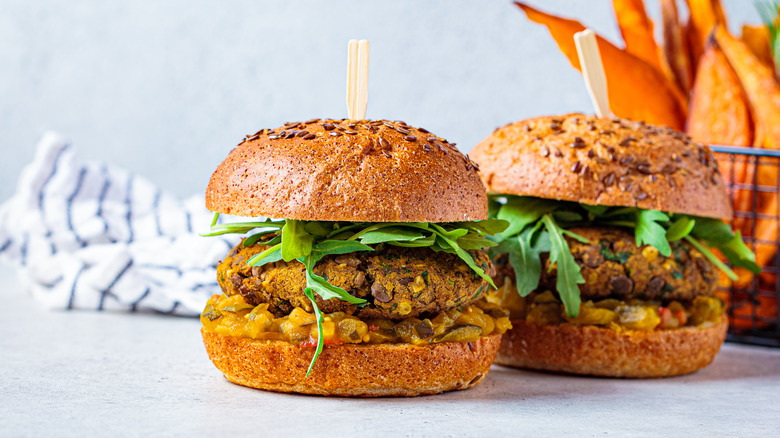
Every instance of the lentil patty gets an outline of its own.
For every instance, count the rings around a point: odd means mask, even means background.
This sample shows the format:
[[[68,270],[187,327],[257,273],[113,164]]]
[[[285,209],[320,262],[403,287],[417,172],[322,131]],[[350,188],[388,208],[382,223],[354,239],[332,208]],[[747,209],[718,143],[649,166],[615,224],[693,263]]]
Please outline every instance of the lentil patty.
[[[614,227],[589,227],[585,228],[572,228],[571,231],[589,240],[588,245],[565,236],[585,281],[580,287],[582,300],[609,298],[625,300],[634,298],[646,300],[691,300],[697,296],[711,296],[717,285],[718,269],[697,250],[683,241],[671,242],[672,252],[670,257],[664,257],[653,247],[648,245],[636,246],[635,236],[631,230]],[[557,273],[554,267],[549,273],[550,261],[543,256],[543,266],[539,289],[554,291]],[[494,280],[499,288],[506,276],[515,277],[506,255],[502,255],[493,260],[498,272]]]
[[[315,294],[318,306],[323,313],[342,312],[364,318],[383,318],[398,319],[423,316],[470,304],[487,291],[489,284],[473,272],[458,256],[425,248],[405,248],[379,244],[373,252],[359,252],[325,257],[316,264],[313,271],[327,280],[331,284],[342,288],[355,297],[366,299],[369,303],[361,307],[336,298],[325,300]],[[296,306],[312,312],[311,301],[304,295],[305,279],[305,266],[298,261],[269,263],[259,267],[248,266],[246,260],[268,247],[259,245],[244,246],[239,243],[218,267],[218,280],[223,290],[229,295],[241,294],[251,304],[269,303],[269,311],[278,316],[289,314]],[[476,263],[491,274],[493,269],[488,257],[482,251],[469,251]]]

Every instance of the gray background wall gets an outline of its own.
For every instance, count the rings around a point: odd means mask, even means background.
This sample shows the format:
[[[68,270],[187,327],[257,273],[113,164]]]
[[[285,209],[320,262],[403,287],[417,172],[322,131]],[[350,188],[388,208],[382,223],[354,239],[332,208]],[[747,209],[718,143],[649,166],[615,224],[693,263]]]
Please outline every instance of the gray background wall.
[[[71,140],[82,159],[105,160],[140,173],[175,194],[185,196],[203,191],[213,169],[244,134],[290,121],[345,116],[346,45],[349,38],[365,38],[371,42],[368,118],[399,119],[428,129],[455,142],[465,152],[500,124],[534,115],[592,110],[581,78],[555,46],[545,27],[530,22],[509,0],[473,1],[360,1],[356,0],[244,1],[171,0],[157,1],[87,1],[35,2],[23,0],[0,0],[0,202],[12,196],[20,168],[32,158],[36,141],[45,130],[57,130]],[[555,14],[578,18],[614,42],[620,39],[609,0],[539,0],[527,2]],[[751,0],[726,0],[725,4],[733,31],[743,22],[759,22]],[[647,0],[646,4],[654,17],[660,16],[658,0]]]

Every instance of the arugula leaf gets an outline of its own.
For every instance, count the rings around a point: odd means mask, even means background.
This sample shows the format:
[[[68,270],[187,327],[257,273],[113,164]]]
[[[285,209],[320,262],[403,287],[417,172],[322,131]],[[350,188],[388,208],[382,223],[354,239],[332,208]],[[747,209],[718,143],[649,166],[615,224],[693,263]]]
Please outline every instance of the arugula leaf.
[[[366,303],[366,300],[352,296],[342,288],[332,285],[322,277],[313,272],[314,265],[322,256],[315,256],[312,253],[308,256],[297,259],[306,267],[305,273],[307,288],[310,288],[318,294],[324,300],[332,298],[338,298],[353,304],[361,304]]]
[[[248,260],[247,259],[247,264],[251,266],[261,266],[270,263],[282,260],[281,249],[283,244],[278,243],[273,246],[253,256]]]
[[[589,240],[583,237],[578,234],[564,228],[560,228],[560,230],[563,234],[568,236],[582,243],[586,244],[590,244]]]
[[[466,250],[479,250],[488,247],[492,247],[497,245],[497,243],[475,232],[470,231],[465,235],[456,239],[456,241],[460,247]]]
[[[554,201],[545,199],[528,197],[508,197],[506,202],[498,211],[497,218],[508,221],[510,225],[501,233],[501,237],[506,238],[518,234],[528,225],[538,220],[542,215],[552,211],[560,207],[561,203]]]
[[[496,287],[491,277],[480,267],[476,263],[470,254],[459,246],[456,241],[451,239],[449,236],[454,236],[461,237],[463,236],[456,236],[461,233],[455,233],[456,230],[448,232],[438,225],[431,223],[430,225],[434,230],[437,235],[437,242],[441,238],[452,251],[462,260],[479,276],[485,280],[495,289]],[[440,244],[440,245],[446,252],[446,247]]]
[[[579,309],[581,301],[579,288],[578,284],[583,284],[585,281],[581,274],[580,269],[573,256],[561,230],[558,226],[550,213],[545,213],[541,218],[549,235],[550,243],[550,259],[551,265],[557,265],[557,269],[556,288],[563,303],[566,313],[571,317],[576,317],[579,313]]]
[[[411,241],[423,238],[425,237],[422,231],[417,229],[405,227],[396,227],[390,226],[362,234],[358,239],[363,243],[368,244],[375,244],[394,241]]]
[[[715,245],[715,247],[721,251],[727,259],[733,266],[745,268],[755,274],[761,273],[761,267],[755,263],[755,255],[744,243],[739,230],[727,243]]]
[[[499,210],[503,203],[498,199],[505,200],[505,198],[501,198],[496,196],[488,196],[488,212],[489,218],[495,218],[497,215]]]
[[[502,249],[508,252],[510,264],[511,264],[515,273],[516,288],[520,296],[524,297],[537,289],[540,280],[542,267],[541,262],[541,254],[550,250],[549,234],[544,230],[535,240],[534,236],[542,224],[538,221],[537,226],[528,228],[522,231],[519,236],[514,236],[502,242]]]
[[[475,230],[488,235],[492,235],[500,233],[506,230],[509,225],[509,222],[501,219],[489,218],[489,219],[480,221],[458,222],[454,223],[455,226],[459,228],[463,228]]]
[[[734,234],[730,226],[721,220],[717,219],[700,217],[695,217],[696,223],[692,231],[692,235],[699,239],[704,241],[711,245],[715,245],[724,244],[728,242],[733,238]]]
[[[374,249],[360,242],[343,240],[325,240],[314,245],[311,252],[311,256],[315,262],[319,260],[326,255],[335,255],[361,251],[374,251]]]
[[[348,240],[355,240],[359,239],[363,235],[378,230],[386,228],[395,227],[412,228],[416,228],[424,230],[428,230],[428,223],[400,223],[389,222],[385,223],[378,223],[370,225],[366,224],[367,226],[358,232],[352,235]]]
[[[243,234],[258,228],[269,228],[277,230],[281,228],[283,224],[281,221],[274,221],[269,219],[262,222],[241,222],[222,224],[215,224],[211,226],[209,233],[201,234],[201,236],[206,237],[228,234]],[[214,216],[216,218],[218,214]]]
[[[643,244],[648,244],[654,246],[663,256],[667,257],[671,255],[671,247],[666,238],[666,229],[657,222],[669,222],[669,216],[659,211],[653,210],[644,210],[638,209],[636,212],[636,225],[635,234],[637,247]]]
[[[310,300],[312,304],[316,319],[317,327],[318,329],[317,334],[318,332],[317,346],[313,357],[307,370],[306,377],[308,377],[312,369],[314,364],[318,358],[322,351],[324,344],[324,339],[322,335],[322,327],[323,317],[321,312],[319,308],[313,295],[312,288],[308,287],[304,289],[304,293]]]
[[[587,211],[591,220],[598,217],[605,215],[610,208],[609,206],[597,205],[592,205],[581,203],[580,206]]]
[[[435,234],[430,234],[432,235],[423,238],[410,241],[388,241],[387,243],[394,246],[405,247],[429,247],[435,244],[436,236]]]
[[[557,221],[564,222],[579,222],[583,220],[583,216],[577,212],[564,210],[557,210],[553,212],[553,216]]]
[[[247,237],[243,240],[243,246],[247,247],[259,242],[261,238],[265,237],[269,234],[277,233],[277,230],[264,230]],[[280,242],[269,243],[271,242],[265,242],[262,244],[269,245],[273,245]],[[277,235],[272,240],[272,241],[277,238],[281,239],[281,237]]]
[[[324,237],[328,236],[333,229],[333,225],[328,222],[312,221],[307,221],[304,226],[304,230],[308,233],[312,235],[320,237]]]
[[[308,256],[311,252],[314,236],[305,231],[305,223],[302,221],[287,219],[282,230],[282,243],[281,251],[282,259],[286,262]]]
[[[696,239],[689,235],[683,238],[698,250],[709,260],[726,274],[730,279],[734,281],[738,279],[736,273],[727,266],[719,259],[707,248],[696,240]]]
[[[455,240],[466,235],[468,232],[468,230],[462,228],[458,228],[448,231],[439,225],[435,224],[431,224],[432,227],[434,227],[436,233],[440,235],[445,238]]]
[[[711,247],[718,248],[732,265],[732,266],[743,267],[756,274],[760,273],[761,269],[755,262],[755,254],[745,245],[740,232],[734,233],[727,223],[717,219],[696,217],[696,224],[693,228],[691,234]]]
[[[673,222],[670,227],[666,231],[666,237],[667,241],[671,242],[679,240],[690,234],[694,227],[696,222],[695,220],[687,216],[682,216]]]

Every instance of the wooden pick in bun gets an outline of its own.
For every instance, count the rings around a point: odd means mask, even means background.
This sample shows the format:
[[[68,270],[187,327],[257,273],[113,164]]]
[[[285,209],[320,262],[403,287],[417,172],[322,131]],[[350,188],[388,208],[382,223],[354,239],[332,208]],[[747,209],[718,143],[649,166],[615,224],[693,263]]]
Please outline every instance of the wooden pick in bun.
[[[498,237],[500,245],[489,250],[498,271],[494,278],[499,290],[489,299],[510,308],[513,329],[505,336],[496,362],[517,367],[614,377],[660,377],[691,373],[711,362],[725,338],[727,325],[723,304],[714,294],[720,269],[734,279],[734,272],[714,256],[709,248],[719,248],[733,265],[756,270],[753,255],[723,221],[733,217],[728,196],[711,151],[680,132],[622,119],[572,114],[558,117],[540,117],[502,126],[475,147],[470,155],[479,165],[497,217],[511,222],[508,229]]]
[[[317,119],[260,131],[241,142],[215,171],[206,190],[206,206],[217,213],[282,219],[228,224],[213,224],[211,234],[250,233],[218,266],[218,280],[225,294],[212,297],[201,316],[203,339],[210,358],[231,382],[267,390],[341,396],[410,396],[469,388],[479,383],[487,374],[499,346],[501,334],[509,328],[508,313],[482,299],[491,285],[492,263],[480,248],[494,244],[484,236],[505,228],[503,221],[487,220],[487,196],[474,164],[444,139],[403,122]]]

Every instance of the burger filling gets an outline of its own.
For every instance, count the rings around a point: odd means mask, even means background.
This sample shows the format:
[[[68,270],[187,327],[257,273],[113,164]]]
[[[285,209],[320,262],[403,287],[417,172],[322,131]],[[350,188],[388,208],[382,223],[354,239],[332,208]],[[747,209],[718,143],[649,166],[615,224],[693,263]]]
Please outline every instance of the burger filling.
[[[405,342],[420,344],[451,341],[470,342],[482,336],[504,332],[509,326],[507,315],[496,306],[478,302],[492,284],[493,265],[481,249],[497,245],[486,236],[506,229],[506,222],[494,219],[474,222],[440,223],[366,223],[287,220],[220,224],[216,213],[210,235],[251,232],[218,267],[218,280],[225,294],[211,298],[201,318],[205,329],[220,333],[257,339],[282,340],[316,348],[312,365],[326,343],[360,343]]]
[[[489,286],[488,281],[480,277],[454,254],[434,251],[428,248],[408,248],[379,244],[371,251],[325,256],[315,266],[313,271],[334,286],[340,287],[352,296],[363,299],[365,303],[355,304],[337,298],[325,299],[316,295],[315,301],[320,311],[327,313],[340,312],[365,318],[382,318],[397,319],[434,315],[443,310],[466,306],[483,297]],[[256,244],[248,246],[239,244],[217,268],[219,283],[227,295],[242,295],[252,306],[267,302],[269,311],[279,317],[288,314],[297,307],[313,313],[312,303],[305,294],[306,283],[305,272],[301,263],[280,261],[253,267],[245,262],[268,247]],[[486,270],[489,275],[493,274],[493,268],[486,254],[481,251],[469,251],[476,264]]]
[[[507,311],[494,304],[481,300],[471,305],[441,311],[429,317],[413,317],[396,320],[381,318],[362,318],[342,312],[325,313],[321,324],[324,344],[359,344],[408,343],[416,345],[424,345],[441,342],[473,342],[484,336],[503,333],[511,327]],[[201,316],[202,325],[208,330],[222,335],[242,337],[260,340],[279,340],[310,347],[316,346],[319,338],[319,331],[316,321],[316,315],[301,308],[295,308],[288,314],[279,317],[270,311],[268,302],[253,306],[242,295],[213,295]]]
[[[595,325],[614,329],[645,330],[706,327],[719,323],[724,314],[724,304],[714,296],[719,270],[736,279],[734,272],[708,249],[718,248],[731,265],[758,271],[753,255],[743,243],[740,236],[719,220],[633,208],[595,206],[527,197],[504,197],[492,200],[492,213],[510,222],[508,229],[496,237],[499,245],[488,250],[495,264],[497,291],[490,293],[488,300],[510,310],[512,319],[541,324]]]

